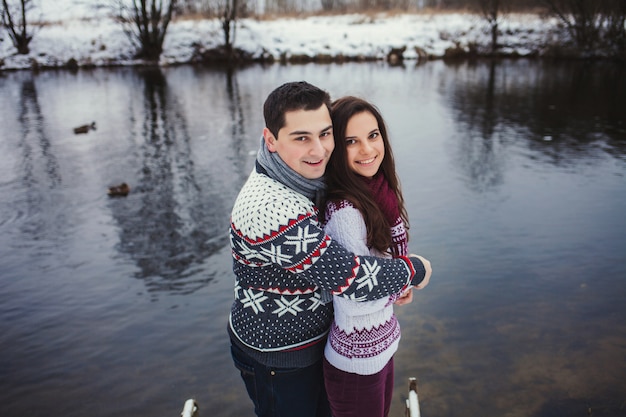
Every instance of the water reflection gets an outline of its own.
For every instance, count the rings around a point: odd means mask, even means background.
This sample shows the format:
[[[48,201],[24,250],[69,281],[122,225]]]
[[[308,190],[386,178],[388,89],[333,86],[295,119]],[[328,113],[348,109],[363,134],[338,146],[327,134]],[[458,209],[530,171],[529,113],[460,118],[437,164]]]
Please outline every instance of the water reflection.
[[[61,178],[58,163],[51,149],[51,144],[45,130],[43,113],[38,101],[36,86],[32,78],[28,78],[22,82],[19,106],[20,111],[19,116],[19,122],[21,126],[21,146],[23,151],[24,161],[24,181],[27,186],[33,185],[38,183],[42,180],[47,183],[50,188],[54,188],[61,183]],[[39,176],[35,172],[35,161],[36,156],[32,145],[36,143],[41,152],[41,156],[45,161],[44,178],[36,178]]]
[[[513,148],[525,148],[531,158],[539,158],[556,165],[569,165],[575,160],[594,159],[598,151],[622,156],[626,151],[626,96],[622,92],[626,90],[624,66],[599,63],[575,65],[529,61],[520,64],[507,61],[481,61],[470,64],[457,64],[455,83],[450,83],[448,97],[457,123],[462,126],[457,130],[464,133],[464,137],[459,139],[455,157],[459,168],[469,180],[469,185],[476,190],[481,191],[501,185],[506,162],[505,156]]]
[[[458,107],[457,117],[460,123],[466,126],[461,132],[466,132],[466,136],[458,141],[459,148],[456,157],[459,168],[467,174],[469,186],[477,191],[485,191],[501,184],[503,180],[503,174],[505,170],[505,163],[502,132],[498,130],[499,122],[498,105],[495,90],[496,65],[494,61],[484,69],[484,78],[469,88],[454,92],[454,102]]]
[[[161,291],[186,293],[192,292],[208,284],[214,278],[205,276],[201,272],[201,262],[225,244],[222,224],[211,223],[209,213],[225,209],[222,199],[208,201],[197,179],[190,144],[191,139],[188,130],[188,123],[175,94],[169,87],[166,78],[159,68],[142,70],[139,75],[143,83],[143,100],[139,109],[130,109],[132,141],[140,144],[137,150],[137,183],[132,185],[132,195],[126,199],[112,199],[109,205],[120,228],[120,250],[130,255],[140,269],[135,276],[144,280],[149,291]]]
[[[22,186],[18,188],[18,200],[23,199],[23,203],[17,202],[17,217],[22,218],[20,230],[34,241],[40,240],[47,235],[56,241],[66,228],[66,218],[62,210],[58,210],[60,193],[55,191],[62,184],[61,171],[47,132],[45,120],[38,98],[37,88],[32,76],[21,81],[17,116],[19,127],[17,148],[21,151],[21,171],[19,175]]]
[[[226,68],[226,89],[228,101],[228,108],[229,116],[232,121],[230,136],[232,143],[232,147],[235,155],[234,162],[235,160],[236,171],[243,175],[247,175],[249,170],[249,166],[246,159],[247,153],[247,148],[245,145],[246,134],[245,125],[246,120],[243,112],[242,99],[238,82],[234,68]]]

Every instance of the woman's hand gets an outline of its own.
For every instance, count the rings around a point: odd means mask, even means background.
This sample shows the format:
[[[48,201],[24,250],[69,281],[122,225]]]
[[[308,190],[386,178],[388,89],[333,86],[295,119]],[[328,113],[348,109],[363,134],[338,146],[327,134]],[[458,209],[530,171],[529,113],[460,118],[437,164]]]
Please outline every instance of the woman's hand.
[[[412,287],[408,289],[400,295],[398,299],[394,302],[394,304],[400,306],[408,304],[412,302],[413,298],[413,294]]]

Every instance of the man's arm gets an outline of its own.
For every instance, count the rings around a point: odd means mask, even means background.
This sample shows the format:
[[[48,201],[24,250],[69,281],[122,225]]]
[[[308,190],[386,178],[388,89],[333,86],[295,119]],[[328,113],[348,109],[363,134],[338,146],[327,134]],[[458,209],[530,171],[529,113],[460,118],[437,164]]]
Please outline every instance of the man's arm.
[[[325,233],[342,246],[348,251],[352,252],[356,255],[363,255],[382,256],[371,250],[367,241],[367,228],[362,213],[349,202],[345,201],[332,206],[329,214],[330,216],[325,224],[323,229]],[[410,298],[400,296],[403,302],[410,302]],[[409,288],[401,294],[413,294]],[[389,254],[384,258],[392,258]]]
[[[410,286],[416,286],[422,281],[426,274],[426,270],[421,260],[415,257],[382,258],[370,256],[357,256],[347,250],[329,237],[324,234],[326,248],[321,256],[311,263],[309,267],[302,271],[303,275],[320,287],[331,291],[334,295],[340,295],[358,301],[363,301],[377,299],[402,292]],[[326,271],[332,271],[329,275]]]
[[[340,245],[325,233],[320,226],[315,212],[306,212],[284,223],[285,226],[268,234],[251,239],[231,225],[231,234],[233,253],[238,262],[259,267],[274,265],[298,275],[316,286],[329,291],[359,301],[378,299],[400,292],[409,287],[418,285],[424,278],[427,273],[424,264],[418,257],[403,257],[388,259],[366,256],[357,256]]]

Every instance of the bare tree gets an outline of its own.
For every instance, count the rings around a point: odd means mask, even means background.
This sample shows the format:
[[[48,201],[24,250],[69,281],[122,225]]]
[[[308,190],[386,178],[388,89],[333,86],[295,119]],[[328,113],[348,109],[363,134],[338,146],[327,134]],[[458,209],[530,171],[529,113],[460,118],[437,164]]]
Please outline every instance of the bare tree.
[[[327,11],[331,11],[335,9],[335,4],[334,0],[321,0],[322,10]]]
[[[248,5],[246,0],[218,0],[215,5],[216,7],[215,14],[220,20],[224,38],[224,45],[212,51],[216,53],[213,59],[224,60],[230,62],[234,61],[240,58],[240,52],[234,46],[236,34],[236,25],[237,21],[240,17],[244,17],[248,15]]]
[[[32,0],[20,0],[17,5],[15,3],[9,4],[6,0],[2,0],[2,24],[6,27],[8,34],[19,54],[30,54],[29,44],[33,37],[33,31],[28,29],[27,18],[27,12],[33,8]]]
[[[505,0],[477,0],[476,5],[480,14],[487,22],[490,28],[491,40],[491,50],[492,54],[495,54],[498,48],[498,44],[499,26],[502,20],[503,9],[505,5]]]
[[[626,2],[622,0],[544,0],[545,4],[551,12],[561,20],[578,48],[585,53],[595,54],[598,49],[606,49],[611,53],[623,55],[626,51]]]
[[[117,0],[116,4],[117,10],[117,18],[124,26],[124,30],[138,49],[135,57],[157,62],[163,50],[163,45],[168,26],[172,18],[174,10],[176,6],[177,0],[133,0],[130,2],[123,0]]]
[[[238,0],[225,0],[223,12],[221,19],[224,36],[224,44],[226,52],[227,57],[232,57],[233,53],[233,45],[235,37],[236,26],[236,22],[238,14]]]

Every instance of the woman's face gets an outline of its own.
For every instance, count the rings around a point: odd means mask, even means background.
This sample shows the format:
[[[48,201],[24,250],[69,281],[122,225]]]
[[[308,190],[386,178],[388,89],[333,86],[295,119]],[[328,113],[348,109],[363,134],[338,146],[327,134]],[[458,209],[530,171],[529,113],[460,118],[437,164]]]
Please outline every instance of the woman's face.
[[[385,148],[384,143],[376,118],[369,111],[365,111],[352,116],[347,123],[346,131],[345,144],[347,152],[347,160],[349,168],[359,175],[370,178],[377,173],[385,155]]]

